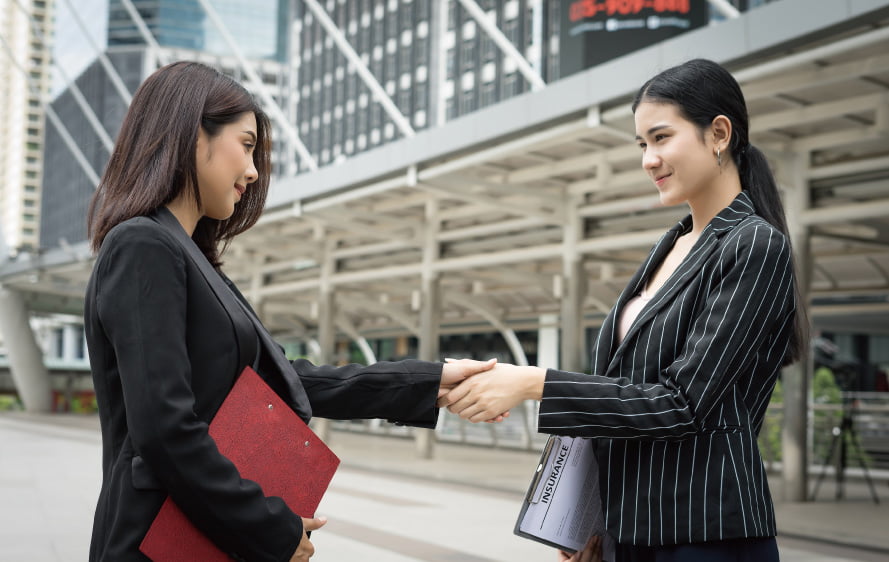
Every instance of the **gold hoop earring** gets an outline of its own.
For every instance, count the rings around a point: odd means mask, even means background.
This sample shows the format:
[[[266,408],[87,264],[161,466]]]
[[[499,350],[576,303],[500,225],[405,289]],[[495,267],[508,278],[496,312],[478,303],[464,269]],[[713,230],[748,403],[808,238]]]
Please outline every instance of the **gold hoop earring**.
[[[717,159],[717,163],[720,168],[722,164],[721,155],[721,149],[717,148],[717,153],[716,155]]]

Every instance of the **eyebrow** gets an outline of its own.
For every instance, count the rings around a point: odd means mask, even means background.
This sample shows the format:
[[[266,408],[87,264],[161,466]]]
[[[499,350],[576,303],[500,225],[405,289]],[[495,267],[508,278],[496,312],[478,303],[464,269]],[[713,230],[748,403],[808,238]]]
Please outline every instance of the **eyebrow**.
[[[250,130],[241,131],[251,136],[253,142],[256,142],[257,138],[256,133]]]
[[[656,125],[652,127],[648,130],[646,134],[649,135],[659,130],[668,128],[671,126],[667,124],[659,124],[661,125]],[[643,140],[642,137],[637,134],[635,137],[636,140]]]

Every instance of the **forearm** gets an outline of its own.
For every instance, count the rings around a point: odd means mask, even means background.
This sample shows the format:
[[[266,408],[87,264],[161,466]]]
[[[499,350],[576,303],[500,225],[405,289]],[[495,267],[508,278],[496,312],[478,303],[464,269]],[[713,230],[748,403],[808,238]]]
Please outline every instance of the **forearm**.
[[[547,370],[539,416],[539,432],[584,437],[651,439],[678,439],[694,433],[698,428],[690,404],[678,387],[661,384],[631,384],[628,380],[552,370]]]
[[[408,360],[393,362],[379,362],[368,366],[353,364],[340,367],[314,365],[306,360],[302,359],[293,362],[311,402],[314,415],[334,419],[358,419],[381,418],[410,425],[433,427],[438,414],[435,404],[441,379],[442,363]]]

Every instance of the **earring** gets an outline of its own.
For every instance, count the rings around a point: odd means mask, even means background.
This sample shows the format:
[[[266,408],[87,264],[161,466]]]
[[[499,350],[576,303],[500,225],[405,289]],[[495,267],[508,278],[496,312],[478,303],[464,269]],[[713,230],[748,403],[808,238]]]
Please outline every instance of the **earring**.
[[[721,149],[717,148],[717,153],[716,155],[717,159],[717,163],[720,168],[722,164],[721,157]]]

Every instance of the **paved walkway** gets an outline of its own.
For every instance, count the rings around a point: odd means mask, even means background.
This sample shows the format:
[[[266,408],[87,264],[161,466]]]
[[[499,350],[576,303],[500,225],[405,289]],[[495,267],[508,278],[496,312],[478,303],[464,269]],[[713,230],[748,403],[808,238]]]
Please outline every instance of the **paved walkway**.
[[[375,562],[443,561],[488,562],[500,560],[554,560],[551,549],[513,536],[511,530],[518,504],[539,454],[461,445],[437,444],[434,460],[417,459],[413,440],[335,431],[328,442],[342,460],[342,466],[318,511],[331,520],[316,536],[317,561],[368,560]],[[38,416],[0,413],[0,561],[57,562],[86,559],[95,498],[100,482],[100,442],[96,416]],[[778,478],[771,481],[775,494],[782,560],[836,562],[843,560],[874,560],[889,556],[889,488],[885,479],[876,482],[882,503],[876,506],[861,481],[846,483],[846,500],[834,501],[833,479],[825,479],[816,502],[796,503],[782,502]],[[872,556],[852,558],[828,554],[833,544],[868,548]],[[825,546],[812,553],[812,544],[792,539],[818,540]]]

